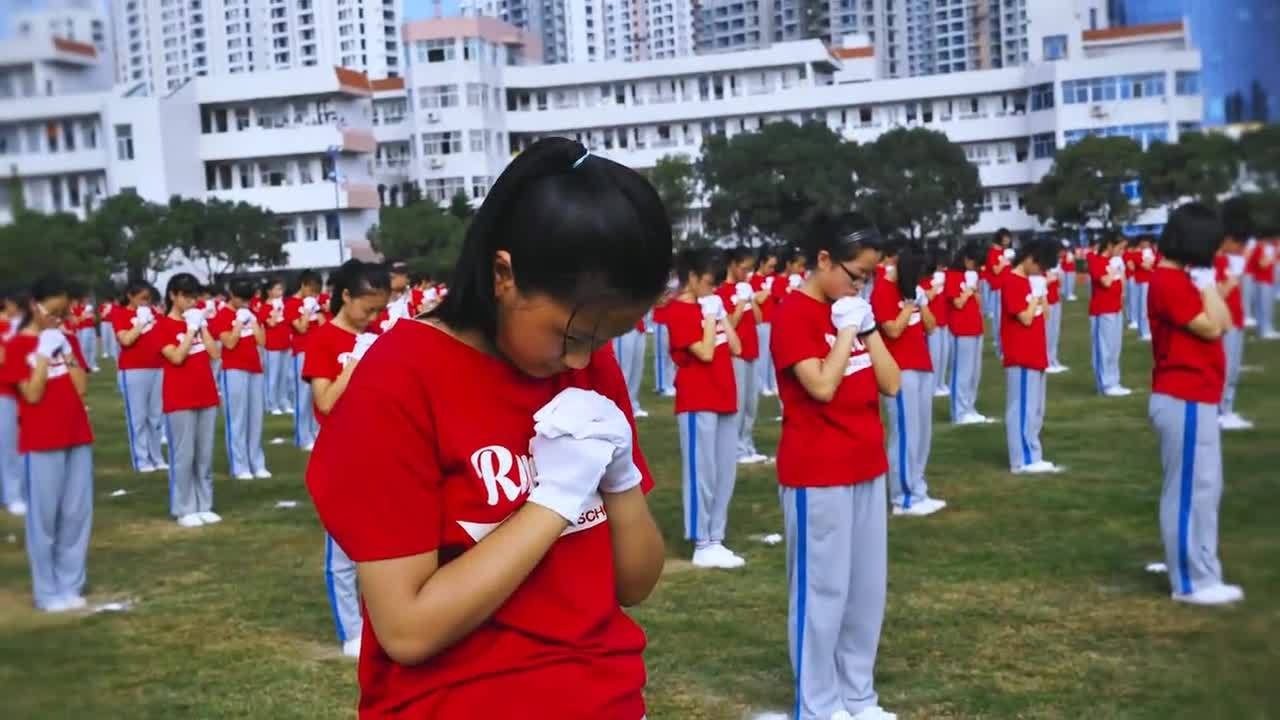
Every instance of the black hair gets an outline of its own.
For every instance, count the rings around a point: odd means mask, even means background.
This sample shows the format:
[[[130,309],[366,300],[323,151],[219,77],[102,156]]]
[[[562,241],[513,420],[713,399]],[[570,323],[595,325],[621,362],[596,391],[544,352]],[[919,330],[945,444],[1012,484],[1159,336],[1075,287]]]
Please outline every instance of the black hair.
[[[252,281],[246,278],[232,280],[229,285],[230,296],[243,300],[252,300],[256,292],[256,287]]]
[[[710,273],[717,280],[724,272],[725,265],[719,252],[708,248],[690,248],[680,252],[675,261],[677,277],[682,287],[687,284],[689,276],[701,277]]]
[[[171,277],[167,285],[164,297],[167,305],[175,294],[181,294],[191,297],[195,297],[201,292],[202,286],[196,277],[189,273],[179,273]]]
[[[470,222],[444,301],[430,313],[453,328],[479,328],[491,341],[496,337],[498,315],[494,297],[494,264],[497,251],[510,253],[512,278],[522,293],[540,293],[575,306],[588,302],[652,302],[665,290],[672,263],[671,222],[659,196],[646,179],[632,169],[590,153],[581,144],[561,137],[541,138],[517,156],[500,175]]]
[[[795,246],[787,245],[780,248],[778,253],[778,257],[780,268],[785,269],[786,266],[798,259],[804,259],[804,254],[802,250]]]
[[[124,287],[122,298],[125,301],[121,304],[126,304],[131,297],[145,291],[149,291],[151,287],[148,283],[141,281],[131,281]]]
[[[918,243],[903,241],[898,247],[898,251],[895,274],[896,283],[903,298],[908,300],[915,297],[916,291],[922,277],[932,272],[932,268],[926,269],[926,256],[924,250]]]
[[[26,328],[34,319],[34,315],[30,310],[31,304],[43,302],[51,298],[62,296],[71,297],[71,287],[64,277],[54,272],[41,277],[32,284],[23,302],[19,305],[22,319],[17,324],[19,328]]]
[[[1012,232],[1007,228],[1001,226],[993,235],[990,244],[1003,244],[1003,239],[1007,237],[1012,241]]]
[[[1118,233],[1109,231],[1103,233],[1098,239],[1097,245],[1100,253],[1108,250],[1118,244],[1122,239]]]
[[[811,212],[805,223],[806,229],[800,245],[809,267],[816,267],[819,253],[825,250],[835,262],[846,262],[867,250],[880,251],[883,244],[880,234],[872,222],[862,213],[856,212],[830,213],[824,210]]]
[[[1169,259],[1194,267],[1210,267],[1223,241],[1224,235],[1223,225],[1216,214],[1206,206],[1195,201],[1178,207],[1169,217],[1159,241],[1159,252]]]
[[[755,260],[755,251],[745,245],[740,245],[729,248],[725,253],[727,265],[735,265],[749,259]]]
[[[966,260],[980,264],[985,260],[986,254],[986,250],[979,241],[965,243],[956,252],[951,263],[950,268],[954,270],[962,271],[966,270],[965,263]]]
[[[389,265],[388,270],[389,275],[399,275],[408,277],[410,274],[407,263],[402,262],[396,262]]]
[[[298,277],[298,284],[299,288],[306,287],[321,287],[322,283],[321,276],[313,270],[303,270]]]
[[[410,286],[416,286],[424,282],[430,282],[430,277],[428,273],[419,271],[410,274]]]
[[[1059,242],[1050,238],[1042,238],[1025,241],[1020,246],[1013,261],[1013,265],[1019,265],[1029,257],[1035,261],[1042,271],[1047,271],[1057,266],[1059,254]]]
[[[1225,234],[1240,242],[1246,242],[1249,237],[1253,235],[1254,227],[1249,199],[1245,196],[1238,196],[1225,200],[1221,207],[1221,219]]]
[[[781,262],[782,258],[782,253],[784,249],[772,244],[766,244],[757,251],[756,257],[758,265],[763,265],[771,256]]]
[[[390,273],[381,267],[353,259],[346,262],[329,276],[334,289],[329,301],[329,311],[336,315],[344,305],[343,295],[346,291],[354,298],[369,294],[376,291],[390,292]]]

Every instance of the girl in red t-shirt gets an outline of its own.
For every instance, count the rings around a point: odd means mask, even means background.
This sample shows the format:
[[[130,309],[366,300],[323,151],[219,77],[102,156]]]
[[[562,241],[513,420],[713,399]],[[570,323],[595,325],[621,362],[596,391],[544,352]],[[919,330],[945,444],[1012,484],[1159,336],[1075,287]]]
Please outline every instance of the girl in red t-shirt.
[[[1225,362],[1221,339],[1232,323],[1231,314],[1218,289],[1212,261],[1223,240],[1223,227],[1213,211],[1198,203],[1189,203],[1172,212],[1158,244],[1162,257],[1152,277],[1149,303],[1153,335],[1152,393],[1149,413],[1160,443],[1164,478],[1159,515],[1173,600],[1200,605],[1222,605],[1243,599],[1240,587],[1224,584],[1221,564],[1217,555],[1219,503],[1223,489],[1221,444],[1218,411],[1225,379]]]
[[[1101,238],[1098,251],[1089,257],[1089,271],[1091,282],[1091,292],[1089,309],[1092,343],[1092,361],[1097,392],[1108,397],[1121,397],[1129,395],[1132,391],[1120,385],[1120,359],[1124,328],[1122,309],[1126,270],[1124,259],[1126,240],[1121,236],[1112,234]]]
[[[219,352],[215,337],[209,330],[205,312],[196,306],[201,287],[197,279],[189,273],[179,273],[171,278],[166,288],[169,313],[158,319],[150,340],[165,360],[163,371],[163,402],[169,447],[170,512],[180,526],[190,528],[220,522],[222,517],[213,512],[213,450],[219,401],[212,365]]]
[[[97,363],[98,359],[97,350],[97,323],[94,303],[92,297],[89,293],[81,291],[75,293],[78,299],[72,306],[72,314],[69,319],[74,326],[74,333],[89,365],[86,369],[90,372],[98,372]]]
[[[767,246],[758,252],[756,268],[749,281],[757,297],[761,313],[761,319],[757,326],[760,355],[757,365],[757,387],[761,395],[767,397],[776,396],[776,378],[769,349],[770,343],[772,318],[777,305],[773,291],[773,287],[777,279],[779,263],[779,252],[775,247]]]
[[[989,423],[990,419],[976,411],[976,406],[982,370],[982,342],[984,327],[979,268],[985,252],[981,245],[970,243],[958,251],[947,273],[944,296],[951,305],[949,309],[949,329],[953,338],[950,373],[950,415],[952,423],[960,425]]]
[[[741,349],[732,359],[737,397],[737,426],[738,438],[737,461],[741,464],[755,464],[767,461],[767,457],[757,451],[754,441],[754,428],[760,393],[758,374],[762,347],[757,328],[763,317],[761,304],[768,297],[767,293],[752,286],[750,279],[756,264],[755,253],[745,245],[729,249],[726,257],[725,280],[715,291],[724,303],[728,322],[738,336]]]
[[[309,342],[302,379],[310,384],[315,417],[323,432],[324,422],[344,393],[359,362],[378,336],[366,332],[387,306],[390,290],[390,278],[386,269],[351,259],[330,276],[331,292],[327,310],[334,319],[315,330]],[[361,651],[363,627],[356,576],[356,565],[327,532],[325,538],[325,575],[328,594],[337,633],[344,655],[359,658]]]
[[[811,272],[804,286],[791,293],[776,315],[771,346],[784,413],[777,468],[785,527],[789,594],[788,639],[795,680],[794,718],[872,717],[882,719],[895,717],[879,709],[873,674],[887,591],[886,457],[878,396],[898,394],[901,383],[899,368],[882,340],[871,306],[857,295],[874,273],[879,257],[879,235],[865,218],[853,213],[834,218],[821,215],[811,220],[803,238]]]
[[[284,318],[285,286],[283,280],[273,279],[267,289],[266,297],[259,308],[258,319],[265,332],[264,352],[266,409],[271,415],[280,416],[292,411],[294,404],[294,385],[291,378],[291,328]]]
[[[1005,428],[1011,471],[1015,473],[1047,473],[1060,471],[1059,467],[1044,460],[1040,438],[1045,409],[1046,371],[1049,365],[1046,323],[1049,311],[1049,280],[1044,273],[1056,267],[1058,254],[1057,243],[1051,240],[1030,240],[1021,246],[1004,281],[1001,297],[1003,320],[1001,327],[1004,351],[1002,359],[1006,378]]]
[[[99,304],[97,309],[99,342],[99,359],[110,359],[115,360],[118,356],[118,346],[111,321],[111,315],[116,306],[115,299],[107,299]]]
[[[709,250],[686,250],[677,261],[677,270],[685,288],[667,308],[671,353],[677,368],[675,409],[682,453],[682,472],[686,538],[695,542],[694,565],[706,568],[736,568],[745,564],[745,560],[723,546],[729,506],[736,480],[738,437],[736,418],[737,388],[732,359],[741,352],[741,343],[721,297],[715,294],[716,279],[725,272],[717,257]]]
[[[1219,413],[1219,425],[1225,431],[1253,429],[1254,424],[1237,413],[1235,409],[1236,393],[1243,361],[1245,321],[1245,308],[1243,300],[1242,284],[1247,274],[1246,242],[1252,231],[1252,221],[1248,202],[1243,198],[1235,198],[1224,201],[1221,212],[1225,233],[1222,245],[1214,261],[1219,294],[1223,297],[1230,312],[1232,323],[1222,338],[1226,360],[1226,378]]]
[[[1061,242],[1062,249],[1059,260],[1059,267],[1062,277],[1062,297],[1068,302],[1074,302],[1076,298],[1076,253],[1070,240],[1064,238]]]
[[[1138,330],[1140,338],[1145,341],[1150,341],[1151,337],[1147,308],[1149,293],[1149,283],[1158,258],[1154,245],[1155,239],[1150,235],[1145,234],[1138,237],[1136,246],[1131,255],[1132,273],[1132,282],[1130,286],[1132,301],[1130,329]]]
[[[163,376],[161,369],[164,363],[156,347],[149,340],[161,311],[155,304],[159,296],[147,283],[135,282],[127,286],[120,306],[112,314],[112,324],[120,350],[118,362],[120,390],[123,398],[131,457],[134,469],[142,474],[168,469],[162,446],[164,422],[162,394]]]
[[[29,310],[20,323],[21,329],[6,346],[2,381],[17,388],[20,422],[17,450],[25,455],[27,479],[26,543],[36,608],[52,613],[82,608],[87,604],[82,595],[93,508],[93,437],[83,399],[87,384],[85,370],[60,326],[69,311],[70,301],[66,284],[58,277],[47,277],[37,282],[31,290]]]
[[[669,332],[666,326],[666,313],[670,302],[682,290],[679,281],[674,275],[669,279],[666,291],[657,300],[652,311],[652,319],[654,327],[655,353],[655,392],[665,397],[675,398],[675,383],[676,367],[669,351]]]
[[[927,516],[945,508],[945,501],[930,497],[925,476],[931,446],[934,379],[932,361],[928,351],[927,335],[935,330],[936,320],[930,308],[931,292],[918,287],[926,265],[923,252],[906,240],[890,241],[885,244],[883,263],[884,277],[874,284],[870,301],[883,341],[901,371],[899,391],[884,398],[889,433],[890,499],[895,515]]]
[[[947,265],[945,252],[940,249],[933,249],[926,253],[925,270],[920,279],[919,287],[924,290],[930,299],[928,304],[935,321],[935,330],[928,334],[927,341],[931,363],[934,371],[933,397],[948,397],[950,393],[947,375],[949,364],[949,355],[952,344],[951,334],[949,329],[950,305],[945,295]]]
[[[21,456],[18,451],[18,403],[16,386],[8,380],[0,380],[0,502],[12,515],[21,516],[27,512],[27,506],[23,495],[23,484],[25,480],[25,472]],[[6,371],[4,366],[8,362],[22,362],[17,358],[10,360],[4,350],[5,346],[21,328],[23,317],[22,308],[29,304],[24,296],[6,294],[0,300],[3,305],[0,315],[0,378],[4,377]]]
[[[562,138],[546,138],[521,151],[498,178],[470,223],[447,296],[426,320],[404,320],[370,347],[326,420],[309,464],[307,482],[323,526],[356,564],[365,621],[359,670],[361,718],[404,717],[640,720],[644,715],[644,632],[621,609],[645,599],[662,573],[664,545],[643,493],[653,485],[637,445],[625,384],[607,343],[633,327],[664,289],[671,266],[671,226],[658,195],[641,175]]]
[[[1274,324],[1275,285],[1278,251],[1277,247],[1280,242],[1277,238],[1280,232],[1273,228],[1263,228],[1250,251],[1247,267],[1252,281],[1252,316],[1256,319],[1259,338],[1266,340],[1280,339],[1280,332],[1276,331]]]
[[[266,332],[250,308],[255,288],[250,280],[238,279],[231,282],[229,302],[222,307],[209,322],[210,332],[221,343],[221,370],[217,375],[224,406],[224,443],[227,449],[230,473],[238,480],[269,479],[272,475],[267,468],[262,441],[265,393],[261,347],[265,342]]]

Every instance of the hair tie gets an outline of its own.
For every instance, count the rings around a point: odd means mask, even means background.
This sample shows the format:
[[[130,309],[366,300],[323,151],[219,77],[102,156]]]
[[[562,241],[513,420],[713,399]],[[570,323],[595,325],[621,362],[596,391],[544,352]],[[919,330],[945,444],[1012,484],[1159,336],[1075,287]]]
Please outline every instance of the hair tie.
[[[591,154],[590,149],[585,150],[583,155],[579,158],[572,164],[571,169],[577,169]]]

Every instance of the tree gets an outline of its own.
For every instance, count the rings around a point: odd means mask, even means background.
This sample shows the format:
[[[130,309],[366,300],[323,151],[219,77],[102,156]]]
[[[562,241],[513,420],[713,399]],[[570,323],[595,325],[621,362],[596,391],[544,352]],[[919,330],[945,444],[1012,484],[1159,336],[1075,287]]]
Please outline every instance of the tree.
[[[662,156],[648,173],[649,178],[666,209],[674,229],[682,229],[693,203],[697,180],[697,170],[687,155],[679,154]]]
[[[977,168],[968,161],[961,146],[951,142],[943,133],[922,128],[898,128],[882,135],[872,144],[860,148],[857,205],[872,218],[882,231],[896,230],[910,237],[919,239],[940,234],[950,237],[962,236],[965,229],[977,222],[982,195],[982,188]]]
[[[1185,198],[1191,198],[1213,206],[1217,204],[1219,196],[1228,192],[1238,176],[1240,158],[1238,145],[1230,138],[1221,134],[1184,133],[1176,144],[1158,142],[1151,144],[1143,156],[1141,167],[1141,191],[1144,204],[1149,207],[1171,207]]]
[[[97,251],[96,242],[86,234],[84,225],[73,215],[64,213],[51,215],[25,211],[16,215],[12,224],[0,227],[0,275],[8,283],[25,284],[42,275],[57,272],[75,284],[90,288],[99,285],[107,278],[107,264]]]
[[[191,262],[203,265],[205,276],[211,278],[230,273],[236,273],[252,267],[272,267],[283,264],[287,259],[282,236],[273,213],[251,204],[212,199],[207,202],[175,196],[171,199],[162,223],[165,235]]]
[[[389,260],[404,261],[409,264],[411,269],[439,275],[451,269],[456,262],[466,227],[464,222],[452,214],[442,211],[434,201],[427,200],[399,207],[384,207],[380,213],[379,223],[369,230],[368,238],[373,248]]]
[[[1247,167],[1254,180],[1261,189],[1280,189],[1280,125],[1268,124],[1242,136],[1240,140],[1240,148]]]
[[[462,221],[469,219],[473,213],[473,209],[468,196],[465,190],[460,189],[452,196],[448,210],[449,214]]]
[[[731,139],[716,134],[705,140],[698,168],[709,201],[703,224],[714,234],[732,234],[747,240],[796,240],[803,227],[805,215],[816,207],[836,211],[849,209],[854,193],[853,175],[857,149],[854,143],[844,141],[824,124],[813,122],[800,126],[788,122],[769,123],[757,132],[739,134]]]
[[[1124,193],[1124,185],[1138,179],[1143,160],[1141,146],[1132,139],[1124,137],[1087,137],[1058,151],[1052,168],[1026,195],[1026,208],[1042,221],[1063,228],[1077,230],[1093,221],[1109,228],[1130,221],[1138,210]]]
[[[152,280],[161,271],[168,268],[175,246],[165,234],[164,225],[165,208],[144,200],[135,193],[125,192],[107,198],[88,219],[85,230],[95,249],[97,256],[105,261],[111,270],[125,272],[129,280]]]

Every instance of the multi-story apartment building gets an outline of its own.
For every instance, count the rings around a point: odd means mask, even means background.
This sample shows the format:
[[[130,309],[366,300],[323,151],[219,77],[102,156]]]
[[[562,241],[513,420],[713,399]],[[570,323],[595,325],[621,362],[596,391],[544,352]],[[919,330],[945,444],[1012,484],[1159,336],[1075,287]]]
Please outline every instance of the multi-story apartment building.
[[[77,42],[93,44],[100,57],[110,54],[107,14],[104,7],[104,0],[50,0],[40,9],[28,8],[14,12],[9,24],[15,36],[24,39],[60,38]]]
[[[400,75],[402,51],[398,32],[402,17],[402,0],[115,0],[111,16],[116,44],[116,78],[118,83],[135,85],[142,83],[157,94],[171,93],[191,78],[313,67],[343,66],[376,77]]]

